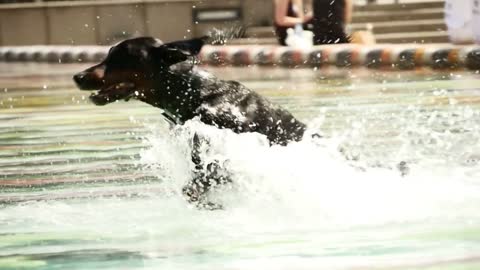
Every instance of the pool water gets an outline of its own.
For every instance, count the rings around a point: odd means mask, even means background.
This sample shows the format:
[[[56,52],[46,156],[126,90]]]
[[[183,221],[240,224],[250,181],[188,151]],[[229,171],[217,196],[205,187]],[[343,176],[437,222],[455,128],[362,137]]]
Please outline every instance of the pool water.
[[[286,147],[269,147],[264,137],[254,134],[236,134],[206,126],[195,120],[171,130],[155,108],[133,101],[97,107],[88,102],[88,93],[77,90],[71,82],[71,74],[86,67],[81,65],[43,65],[1,64],[0,70],[0,269],[263,269],[480,269],[480,74],[464,72],[420,70],[405,72],[323,69],[316,70],[246,69],[212,69],[219,77],[238,80],[286,108],[309,125],[309,133],[320,132],[324,138],[293,143]],[[223,161],[235,181],[212,192],[210,199],[225,205],[223,211],[200,211],[187,204],[179,191],[190,176],[189,147],[192,132],[199,132],[211,137],[211,145],[203,152],[204,158]]]

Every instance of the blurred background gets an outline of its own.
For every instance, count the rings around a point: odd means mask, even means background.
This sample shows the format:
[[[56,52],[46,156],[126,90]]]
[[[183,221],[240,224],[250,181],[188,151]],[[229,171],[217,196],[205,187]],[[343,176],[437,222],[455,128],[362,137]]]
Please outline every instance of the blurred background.
[[[158,37],[164,41],[168,41],[198,36],[215,27],[224,28],[233,25],[245,26],[246,31],[243,37],[233,42],[241,44],[276,44],[273,22],[274,10],[272,0],[150,0],[146,1],[132,0],[111,1],[107,0],[95,1],[91,0],[67,1],[26,0],[20,1],[0,0],[0,46],[46,44],[86,45],[90,44],[107,45],[126,38],[146,35]],[[444,21],[444,11],[445,1],[433,0],[354,0],[355,5],[352,22],[349,28],[354,31],[370,28],[378,43],[438,43],[449,42]]]

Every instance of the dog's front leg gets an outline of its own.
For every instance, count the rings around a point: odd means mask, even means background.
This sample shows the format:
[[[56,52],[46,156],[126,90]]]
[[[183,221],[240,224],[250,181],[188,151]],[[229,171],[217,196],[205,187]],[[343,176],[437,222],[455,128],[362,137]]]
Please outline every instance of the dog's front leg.
[[[206,194],[212,186],[219,183],[217,174],[219,165],[216,163],[211,163],[205,166],[201,156],[201,149],[204,144],[208,143],[207,140],[195,133],[192,142],[192,146],[191,159],[194,164],[193,175],[193,179],[182,189],[183,193],[186,197],[188,202],[196,205],[198,208],[211,210],[222,209],[221,205],[206,201]]]
[[[201,157],[201,149],[205,142],[196,132],[193,137],[192,144],[191,159],[194,165],[193,173],[193,177],[190,181],[183,189],[183,193],[187,198],[188,202],[191,203],[198,204],[204,197],[208,187],[206,180],[206,178],[203,161]]]

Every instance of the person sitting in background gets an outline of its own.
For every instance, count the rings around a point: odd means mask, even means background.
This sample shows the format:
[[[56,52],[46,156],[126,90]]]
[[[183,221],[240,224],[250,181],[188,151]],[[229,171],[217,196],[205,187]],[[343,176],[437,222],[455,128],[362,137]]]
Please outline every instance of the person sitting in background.
[[[445,22],[447,26],[448,34],[451,42],[457,44],[466,44],[474,42],[473,41],[472,10],[473,6],[473,0],[445,0]]]
[[[287,33],[287,29],[294,28],[298,25],[302,26],[305,30],[309,28],[307,24],[312,20],[313,16],[313,12],[305,12],[303,2],[302,0],[274,0],[275,13],[274,14],[274,21],[275,31],[280,45],[286,46]]]
[[[353,7],[352,0],[314,0],[313,5],[313,12],[314,16],[313,21],[314,44],[328,44],[349,43],[350,40],[345,31],[346,25],[351,22]]]
[[[314,16],[313,23],[314,37],[314,44],[333,44],[346,43],[369,44],[374,44],[376,43],[374,35],[371,31],[373,26],[370,24],[366,24],[366,30],[356,31],[349,34],[347,30],[352,21],[353,7],[353,0],[314,0],[313,10]]]
[[[477,44],[480,44],[480,0],[472,0],[473,4],[473,15],[472,19],[473,29],[474,38]]]
[[[293,28],[301,26],[305,29],[309,30],[313,30],[313,44],[317,45],[324,44],[352,43],[365,44],[375,44],[375,39],[370,30],[353,32],[349,38],[345,28],[352,21],[353,5],[352,0],[313,0],[313,4],[308,0],[304,3],[300,0],[275,0],[275,27],[278,39],[280,44],[286,46],[288,28]]]

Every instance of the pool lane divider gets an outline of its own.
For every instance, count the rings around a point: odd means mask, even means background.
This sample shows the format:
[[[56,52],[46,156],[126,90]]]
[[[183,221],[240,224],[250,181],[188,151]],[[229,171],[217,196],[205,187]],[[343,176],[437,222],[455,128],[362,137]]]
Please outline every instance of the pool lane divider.
[[[445,69],[460,68],[472,70],[480,70],[480,46],[458,46],[438,44],[380,44],[372,46],[346,45],[329,45],[317,46],[307,49],[301,49],[288,47],[261,45],[252,45],[204,46],[198,57],[201,64],[209,66],[230,66],[243,67],[255,65],[259,66],[293,68],[301,67],[310,68],[329,66],[335,66],[340,68],[365,67],[376,69],[386,68],[402,70],[408,70],[420,67],[429,67],[435,69]],[[0,62],[27,62],[50,63],[76,63],[80,62],[91,63],[98,62],[105,58],[109,48],[105,46],[14,46],[10,47],[0,47]]]

